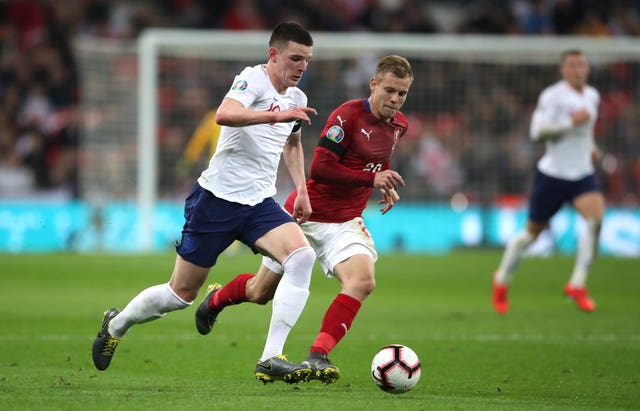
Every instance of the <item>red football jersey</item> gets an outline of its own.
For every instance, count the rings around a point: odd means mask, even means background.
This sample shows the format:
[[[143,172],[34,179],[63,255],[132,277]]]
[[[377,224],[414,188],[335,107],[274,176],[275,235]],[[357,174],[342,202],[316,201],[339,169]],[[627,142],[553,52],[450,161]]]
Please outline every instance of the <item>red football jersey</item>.
[[[389,122],[379,120],[372,113],[367,99],[360,99],[346,102],[333,111],[329,117],[322,132],[319,143],[315,150],[311,166],[311,174],[306,183],[313,211],[309,221],[326,222],[342,222],[350,220],[361,215],[371,195],[373,189],[374,173],[389,168],[390,158],[400,138],[406,133],[408,122],[405,116],[400,112]],[[285,209],[292,213],[296,190],[288,198],[285,204]]]

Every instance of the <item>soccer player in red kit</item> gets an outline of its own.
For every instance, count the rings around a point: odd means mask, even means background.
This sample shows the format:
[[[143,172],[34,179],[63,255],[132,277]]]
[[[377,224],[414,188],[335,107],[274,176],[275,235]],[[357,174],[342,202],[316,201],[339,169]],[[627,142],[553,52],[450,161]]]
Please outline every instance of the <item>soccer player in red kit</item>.
[[[399,140],[407,132],[408,120],[400,111],[413,81],[412,69],[408,61],[401,56],[391,55],[382,58],[377,64],[376,71],[370,82],[371,93],[368,99],[351,100],[341,105],[330,114],[313,157],[310,176],[306,185],[313,212],[308,221],[300,225],[316,254],[319,262],[327,277],[336,277],[341,283],[341,291],[327,309],[319,332],[303,365],[312,369],[311,378],[326,383],[334,383],[340,376],[340,370],[326,357],[348,331],[363,302],[375,287],[374,264],[377,258],[374,242],[364,224],[362,214],[375,187],[382,192],[383,215],[400,199],[396,187],[405,184],[400,174],[390,168],[390,158]],[[257,274],[241,274],[224,287],[212,283],[207,295],[196,311],[196,326],[201,334],[209,334],[218,315],[226,306],[247,302],[264,304],[272,299],[283,272],[282,264],[266,256]],[[256,366],[256,377],[263,382],[273,381],[267,372]],[[285,202],[285,209],[290,213],[297,193],[293,192]],[[272,315],[271,325],[289,320]],[[265,347],[265,351],[282,351],[283,347]]]

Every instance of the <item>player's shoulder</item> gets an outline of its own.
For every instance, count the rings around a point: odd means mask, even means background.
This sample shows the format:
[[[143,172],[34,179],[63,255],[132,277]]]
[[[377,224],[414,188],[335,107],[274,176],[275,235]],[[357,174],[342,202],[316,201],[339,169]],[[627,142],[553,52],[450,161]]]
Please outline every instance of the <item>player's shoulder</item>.
[[[568,89],[568,85],[563,81],[558,81],[554,83],[549,85],[542,90],[541,95],[542,96],[558,94],[566,92]]]
[[[336,115],[340,115],[344,118],[351,117],[366,112],[366,107],[364,99],[355,99],[344,102],[334,109],[333,114]]]
[[[544,88],[541,92],[539,96],[539,103],[546,104],[559,99],[563,96],[567,95],[568,90],[568,85],[563,81],[558,81]]]
[[[235,77],[242,79],[252,79],[252,80],[256,79],[261,80],[259,79],[265,78],[266,72],[260,64],[255,66],[247,66]]]
[[[264,88],[267,83],[268,77],[266,74],[266,70],[260,65],[254,66],[247,66],[238,74],[236,76],[232,89],[234,91],[243,91],[248,88],[253,89],[259,89]]]

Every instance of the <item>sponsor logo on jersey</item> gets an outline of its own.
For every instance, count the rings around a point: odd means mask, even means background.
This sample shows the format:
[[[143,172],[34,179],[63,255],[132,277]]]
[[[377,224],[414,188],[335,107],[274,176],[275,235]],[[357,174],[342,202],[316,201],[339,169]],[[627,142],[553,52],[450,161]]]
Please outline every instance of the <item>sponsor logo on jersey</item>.
[[[238,80],[233,84],[232,89],[233,91],[237,91],[241,92],[247,89],[248,85],[247,81],[243,80]]]
[[[399,140],[402,129],[398,128],[396,128],[394,134],[394,141],[392,147],[392,152],[395,151],[396,148]]]
[[[339,143],[343,140],[344,136],[344,132],[342,128],[339,126],[335,125],[331,127],[330,127],[326,134],[326,137],[330,140],[334,142]]]
[[[373,131],[374,130],[366,131],[365,129],[361,128],[360,132],[364,134],[366,136],[367,140],[370,140],[370,136]]]
[[[341,128],[345,122],[346,124],[346,120],[343,120],[339,114],[337,117],[337,119],[340,123]]]

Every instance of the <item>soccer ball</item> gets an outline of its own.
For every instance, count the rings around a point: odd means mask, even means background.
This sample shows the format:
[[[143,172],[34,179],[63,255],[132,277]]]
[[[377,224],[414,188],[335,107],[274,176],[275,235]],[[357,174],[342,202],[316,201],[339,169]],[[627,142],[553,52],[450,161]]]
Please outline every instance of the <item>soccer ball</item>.
[[[407,392],[414,388],[420,379],[421,373],[421,364],[417,355],[413,350],[406,346],[397,344],[393,344],[382,347],[372,360],[371,369],[372,378],[378,386],[384,391],[389,393],[398,394]]]

